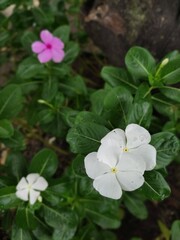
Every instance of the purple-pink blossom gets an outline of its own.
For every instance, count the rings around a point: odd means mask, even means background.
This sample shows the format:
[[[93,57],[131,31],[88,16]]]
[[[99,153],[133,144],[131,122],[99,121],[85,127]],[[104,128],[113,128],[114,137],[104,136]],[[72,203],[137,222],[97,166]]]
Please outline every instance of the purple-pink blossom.
[[[33,52],[38,54],[38,58],[41,63],[45,63],[50,61],[51,60],[57,63],[61,62],[63,59],[65,55],[63,48],[64,48],[64,43],[58,38],[54,36],[47,30],[42,30],[40,34],[40,39],[43,41],[35,41],[32,45],[32,50]]]

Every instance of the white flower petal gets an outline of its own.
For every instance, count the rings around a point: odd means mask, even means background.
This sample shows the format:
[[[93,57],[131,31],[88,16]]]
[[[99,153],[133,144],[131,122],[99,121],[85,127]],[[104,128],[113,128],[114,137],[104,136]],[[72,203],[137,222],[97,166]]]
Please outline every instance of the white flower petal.
[[[127,148],[135,148],[139,146],[144,144],[148,144],[151,140],[151,137],[148,131],[144,128],[136,124],[130,124],[126,127],[125,132],[127,140]]]
[[[140,157],[137,157],[132,154],[128,152],[124,152],[121,157],[116,167],[119,171],[125,171],[125,172],[129,171],[133,171],[138,172],[142,174],[143,174],[146,169],[146,164],[144,160]]]
[[[93,182],[93,185],[96,190],[102,195],[109,198],[115,199],[119,199],[121,197],[122,193],[121,187],[120,186],[117,180],[116,175],[117,174],[112,173],[109,173],[105,174],[96,178]]]
[[[111,170],[109,166],[103,163],[98,161],[97,158],[97,153],[95,152],[93,152],[89,154],[85,157],[84,163],[85,161],[85,167],[87,175],[91,178],[94,179],[99,176],[105,173],[110,171]]]
[[[40,195],[40,192],[36,191],[32,189],[31,189],[29,193],[29,200],[31,205],[33,205],[36,201]]]
[[[112,145],[106,144],[102,143],[104,144],[101,144],[97,152],[97,157],[99,161],[104,163],[110,166],[111,168],[116,166],[120,157],[121,157],[122,153],[123,153],[121,147],[116,144],[117,145]]]
[[[139,188],[143,185],[144,181],[144,177],[138,172],[130,171],[124,172],[126,171],[122,172],[120,171],[116,173],[118,180],[122,189],[126,191],[133,191]]]
[[[27,201],[28,201],[28,189],[22,189],[24,190],[20,190],[16,191],[16,196],[22,200]]]
[[[126,144],[126,139],[124,131],[120,129],[114,129],[102,138],[101,141],[102,144],[106,144],[115,146],[116,144],[119,148],[121,147],[123,148]]]
[[[154,168],[156,165],[156,150],[153,146],[149,144],[144,144],[146,145],[142,145],[135,149],[133,149],[130,151],[134,157],[138,159],[139,157],[143,159],[145,162],[146,166],[146,170],[149,170],[147,171],[154,169]]]
[[[18,184],[17,184],[16,188],[17,190],[21,190],[26,189],[26,188],[28,185],[27,181],[26,181],[25,177],[22,177]]]
[[[37,179],[41,176],[39,174],[35,173],[30,173],[32,174],[28,174],[26,178],[29,184],[31,185],[37,181]]]
[[[48,183],[45,178],[40,176],[40,178],[39,176],[35,183],[32,184],[32,188],[36,190],[44,191],[48,186]]]

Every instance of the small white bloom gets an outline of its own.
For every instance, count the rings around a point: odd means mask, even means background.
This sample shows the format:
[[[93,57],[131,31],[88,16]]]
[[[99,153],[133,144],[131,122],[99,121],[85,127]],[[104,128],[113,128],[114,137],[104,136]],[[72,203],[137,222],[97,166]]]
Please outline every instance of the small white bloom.
[[[101,141],[101,145],[98,150],[97,156],[98,160],[108,164],[111,158],[111,161],[112,165],[117,164],[118,159],[122,157],[122,160],[127,153],[131,155],[131,157],[137,161],[140,158],[144,160],[146,165],[146,170],[152,170],[156,165],[156,149],[151,145],[148,143],[151,141],[151,137],[148,131],[144,128],[136,124],[129,124],[124,131],[120,129],[115,129],[107,134]]]
[[[24,177],[23,176],[16,187],[16,196],[21,199],[25,201],[27,201],[29,200],[31,205],[33,205],[40,196],[40,192],[45,190],[48,186],[48,182],[45,179],[45,178],[36,173],[30,173],[32,174],[28,174],[26,178]]]
[[[122,194],[122,190],[127,191],[132,191],[137,189],[143,185],[144,181],[143,175],[145,170],[151,170],[155,167],[156,163],[156,150],[153,146],[149,144],[151,137],[148,131],[142,127],[136,124],[129,124],[124,131],[120,129],[116,129],[110,132],[101,140],[101,144],[97,152],[89,153],[85,158],[85,167],[87,175],[91,178],[94,179],[93,184],[94,188],[102,195],[114,199],[119,199]]]

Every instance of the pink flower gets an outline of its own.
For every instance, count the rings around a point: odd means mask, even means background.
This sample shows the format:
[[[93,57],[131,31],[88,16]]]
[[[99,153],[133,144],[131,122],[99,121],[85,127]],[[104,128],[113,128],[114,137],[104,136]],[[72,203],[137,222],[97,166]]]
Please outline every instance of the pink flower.
[[[64,48],[64,43],[58,38],[54,36],[47,30],[42,30],[40,34],[40,37],[42,41],[35,41],[32,45],[32,50],[33,52],[38,54],[38,58],[41,63],[45,63],[50,61],[51,60],[57,63],[61,62],[63,59],[65,55],[63,48]]]

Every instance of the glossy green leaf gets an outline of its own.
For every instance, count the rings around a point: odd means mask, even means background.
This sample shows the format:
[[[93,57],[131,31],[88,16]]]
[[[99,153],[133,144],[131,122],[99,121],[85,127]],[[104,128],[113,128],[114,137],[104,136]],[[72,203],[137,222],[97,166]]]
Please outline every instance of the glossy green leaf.
[[[9,40],[10,34],[9,36],[9,32],[5,30],[3,32],[1,28],[0,37],[0,47],[2,47],[6,45],[8,40]]]
[[[21,152],[10,152],[8,155],[6,162],[6,165],[8,169],[9,169],[11,174],[17,178],[17,181],[20,181],[21,177],[25,176],[27,172],[26,171],[26,167],[27,163],[26,160]]]
[[[39,110],[38,116],[38,120],[40,123],[41,124],[47,124],[53,121],[53,120],[55,116],[54,111],[53,113],[52,109],[51,109],[47,108],[49,109],[44,109],[40,111]]]
[[[86,111],[81,111],[81,112],[77,114],[75,121],[75,125],[79,125],[85,122],[90,122],[95,123],[106,126],[108,125],[108,127],[110,127],[105,119],[94,113]]]
[[[82,126],[82,124],[70,129],[67,135],[67,141],[70,145],[71,149],[72,152],[77,153],[83,153],[85,154],[97,150],[100,144],[100,140],[110,131],[107,128],[98,124],[89,122],[85,122]]]
[[[179,82],[180,80],[180,58],[176,58],[178,59],[174,59],[170,61],[162,68],[160,73],[160,77],[159,81],[160,81],[166,84],[174,84]]]
[[[177,220],[173,222],[171,229],[171,240],[179,240],[180,232],[180,220]]]
[[[143,186],[142,186],[140,190],[148,199],[153,200],[163,200],[169,196],[171,192],[169,185],[167,183],[163,177],[159,172],[155,171],[149,171],[151,172],[146,172],[144,176],[145,177],[145,181]]]
[[[67,238],[63,238],[63,236],[68,238],[66,239],[70,239],[69,237],[71,236],[71,239],[76,230],[78,222],[77,216],[76,216],[75,212],[70,209],[59,209],[53,208],[44,204],[43,205],[44,217],[47,224],[52,227],[58,230],[54,231],[57,232],[57,238],[55,233],[53,234],[53,238],[54,240],[59,239],[65,239]],[[69,234],[68,231],[68,227],[69,229]],[[61,229],[61,234],[60,232]]]
[[[36,228],[37,227],[37,223],[36,218],[35,218],[33,213],[30,209],[26,207],[26,208],[21,207],[19,208],[18,209],[16,213],[16,217],[15,222],[16,220],[16,225],[20,228],[24,229],[28,229],[31,230]]]
[[[124,203],[126,207],[129,211],[132,214],[137,218],[143,220],[147,218],[148,216],[148,212],[146,207],[142,199],[136,197],[136,196],[132,194],[124,193],[123,197],[124,201]]]
[[[180,103],[180,90],[179,88],[164,86],[165,87],[161,87],[160,90],[161,93],[168,98],[169,98],[179,103]]]
[[[154,94],[152,97],[153,103],[153,107],[157,110],[155,111],[159,112],[159,113],[169,117],[171,119],[176,121],[179,117],[179,107],[177,103],[167,98],[161,94]]]
[[[104,109],[106,110],[106,114],[105,112],[104,116],[108,121],[110,121],[113,126],[118,126],[125,127],[128,123],[128,116],[129,112],[132,108],[132,104],[133,98],[130,92],[125,88],[120,86],[112,89],[108,92],[104,100]]]
[[[115,203],[112,199],[112,201],[108,199],[107,201],[91,199],[89,197],[89,201],[87,198],[83,203],[83,198],[82,201],[83,205],[85,209],[86,216],[99,226],[105,229],[107,228],[110,229],[115,229],[119,227],[121,223],[118,208],[117,202]]]
[[[35,22],[39,25],[45,27],[43,26],[48,26],[52,24],[53,24],[55,16],[49,7],[48,10],[46,7],[46,12],[43,8],[37,7],[33,7],[35,8],[31,8],[33,9],[31,10],[34,16],[35,20]]]
[[[26,146],[25,143],[26,145],[24,137],[21,132],[15,129],[14,132],[13,136],[11,136],[11,137],[7,139],[3,139],[2,142],[8,147],[12,148],[14,150],[24,150]]]
[[[23,99],[21,89],[18,85],[12,84],[9,85],[4,88],[4,89],[0,91],[0,119],[2,119],[7,118],[7,119],[15,117],[21,111],[22,107]]]
[[[12,229],[11,240],[33,240],[29,231],[19,228],[15,225],[14,225]]]
[[[53,32],[54,36],[55,36],[59,38],[65,43],[67,43],[69,41],[70,33],[70,26],[68,25],[63,25],[61,26],[54,30],[56,31]]]
[[[152,135],[151,144],[156,148],[157,152],[157,163],[156,167],[157,169],[166,167],[175,157],[178,153],[179,149],[179,141],[177,137],[172,133],[168,132],[162,132],[160,133],[159,133]]]
[[[59,84],[57,79],[55,78],[49,78],[47,82],[46,80],[43,84],[42,91],[42,99],[46,100],[47,101],[51,101],[56,95],[58,91],[58,88]]]
[[[140,47],[132,47],[127,53],[125,57],[125,62],[126,66],[133,77],[139,78],[143,78],[147,79],[148,77],[154,73],[155,69],[155,60],[151,54],[150,55],[149,51],[144,48]]]
[[[131,77],[125,69],[121,68],[114,67],[108,66],[106,66],[102,68],[101,72],[101,76],[106,82],[110,84],[110,86],[114,87],[121,86],[119,85],[126,87],[129,91],[134,92],[138,89],[137,88],[134,82]]]
[[[91,94],[90,98],[92,107],[92,111],[98,115],[101,115],[103,111],[103,109],[104,99],[107,94],[108,90],[102,89],[96,91],[92,94]]]
[[[80,155],[79,155],[73,160],[72,165],[73,169],[75,174],[78,176],[82,177],[87,176],[85,169],[84,162],[84,156]]]
[[[25,49],[32,53],[32,51],[31,46],[33,42],[37,40],[37,39],[34,33],[33,33],[29,31],[25,31],[21,38],[21,42],[24,48]]]
[[[5,187],[0,189],[0,209],[8,209],[16,207],[20,202],[21,201],[17,198],[15,193],[16,191],[15,187],[11,187],[11,186],[9,187]]]
[[[56,172],[58,165],[58,161],[56,153],[50,149],[44,148],[35,155],[32,160],[30,164],[30,166],[29,171],[32,172],[38,173],[43,176],[46,177],[50,177]]]
[[[84,79],[79,75],[77,75],[77,76],[69,78],[66,78],[62,80],[61,81],[59,85],[62,92],[66,95],[70,97],[77,97],[77,95],[86,95],[87,93],[86,84],[85,86]]]
[[[40,75],[44,72],[45,72],[45,70],[44,65],[40,63],[37,59],[33,57],[31,57],[24,59],[19,65],[17,71],[17,78],[26,79],[30,79],[34,77],[38,77]]]
[[[67,43],[65,47],[65,57],[63,61],[68,64],[70,64],[75,60],[79,53],[80,49],[78,44],[74,42],[71,41]]]
[[[13,3],[12,0],[1,0],[0,3],[0,10],[2,10],[6,8]]]
[[[4,120],[0,120],[0,138],[9,138],[13,135],[14,131],[14,130],[13,126],[9,120],[3,119]]]

